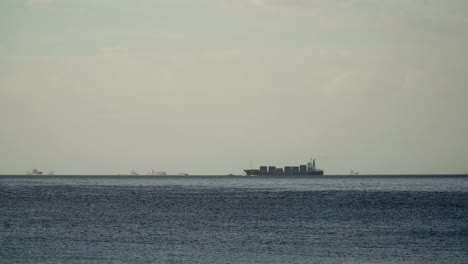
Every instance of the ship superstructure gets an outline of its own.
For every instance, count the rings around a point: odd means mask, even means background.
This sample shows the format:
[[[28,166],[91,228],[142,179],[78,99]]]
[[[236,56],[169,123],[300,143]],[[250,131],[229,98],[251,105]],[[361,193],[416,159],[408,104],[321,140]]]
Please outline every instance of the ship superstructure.
[[[316,159],[312,159],[306,164],[308,165],[290,166],[279,167],[273,166],[260,166],[259,169],[245,169],[244,171],[247,176],[307,176],[314,175],[318,176],[324,174],[324,170],[316,168]]]

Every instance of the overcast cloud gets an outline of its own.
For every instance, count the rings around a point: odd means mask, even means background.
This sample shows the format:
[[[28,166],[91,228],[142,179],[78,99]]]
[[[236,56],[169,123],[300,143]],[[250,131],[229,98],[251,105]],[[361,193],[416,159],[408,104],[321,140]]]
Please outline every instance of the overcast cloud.
[[[21,173],[35,168],[60,174],[127,173],[133,169],[143,174],[150,169],[164,170],[170,173],[213,174],[242,173],[252,159],[253,165],[283,165],[305,163],[310,157],[319,157],[319,166],[329,174],[346,173],[355,170],[365,173],[462,173],[468,170],[468,103],[468,1],[416,1],[220,0],[101,1],[33,0],[23,1],[3,0],[0,7],[0,174]]]

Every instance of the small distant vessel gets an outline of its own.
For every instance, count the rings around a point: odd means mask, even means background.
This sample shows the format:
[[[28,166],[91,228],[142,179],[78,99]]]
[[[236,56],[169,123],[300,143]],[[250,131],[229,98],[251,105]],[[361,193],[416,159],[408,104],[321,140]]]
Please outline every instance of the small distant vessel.
[[[258,169],[245,169],[244,171],[247,176],[321,176],[324,174],[324,170],[316,168],[316,159],[312,159],[306,165],[292,166],[285,166],[284,168],[280,167],[272,166],[262,166]]]
[[[29,175],[35,175],[35,176],[39,175],[43,175],[43,172],[37,169],[33,169],[32,171],[26,173]]]
[[[152,169],[147,173],[147,175],[152,176],[165,176],[168,174],[164,171],[156,171]]]

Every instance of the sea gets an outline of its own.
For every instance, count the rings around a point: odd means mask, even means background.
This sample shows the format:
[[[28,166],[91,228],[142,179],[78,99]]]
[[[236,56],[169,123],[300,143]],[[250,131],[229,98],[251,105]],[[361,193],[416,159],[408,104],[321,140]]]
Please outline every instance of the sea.
[[[329,176],[316,178],[280,177],[177,176],[171,177],[100,176],[0,176],[0,263],[326,263],[446,263],[457,264],[468,263],[468,176],[405,176],[385,177]]]

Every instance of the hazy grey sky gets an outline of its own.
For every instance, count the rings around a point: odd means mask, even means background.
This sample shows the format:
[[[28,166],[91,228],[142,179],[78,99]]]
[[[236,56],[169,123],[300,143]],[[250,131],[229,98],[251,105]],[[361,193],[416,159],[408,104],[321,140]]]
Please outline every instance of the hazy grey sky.
[[[127,173],[132,169],[144,174],[149,169],[196,174],[239,173],[252,161],[254,165],[283,165],[304,163],[311,157],[319,157],[319,165],[327,174],[346,173],[351,169],[366,173],[464,173],[468,167],[468,1],[414,0],[159,0],[27,0],[1,0],[0,6],[0,173],[22,173],[33,168],[64,174],[91,173]]]

